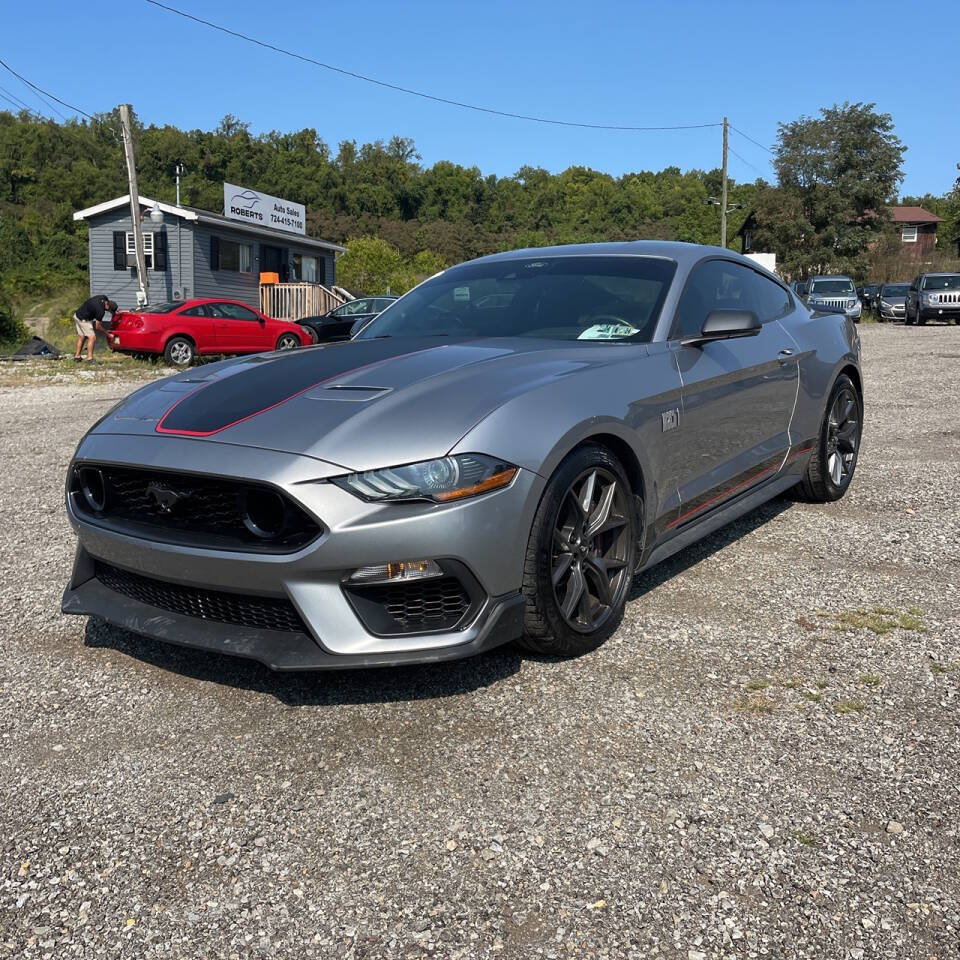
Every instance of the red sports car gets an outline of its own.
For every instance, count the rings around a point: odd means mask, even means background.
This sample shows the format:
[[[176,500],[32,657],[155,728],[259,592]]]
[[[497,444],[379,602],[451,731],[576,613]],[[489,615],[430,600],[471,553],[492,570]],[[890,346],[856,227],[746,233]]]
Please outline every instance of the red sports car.
[[[107,343],[112,350],[125,353],[162,355],[167,363],[179,367],[189,366],[197,355],[245,354],[276,350],[288,350],[312,344],[309,331],[296,323],[271,318],[239,301],[217,298],[196,299],[154,304],[141,311],[121,311],[117,313],[107,334]]]

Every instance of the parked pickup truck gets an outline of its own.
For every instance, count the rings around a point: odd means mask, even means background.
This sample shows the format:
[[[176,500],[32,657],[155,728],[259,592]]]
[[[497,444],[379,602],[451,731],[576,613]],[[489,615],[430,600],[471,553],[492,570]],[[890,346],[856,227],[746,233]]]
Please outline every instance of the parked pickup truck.
[[[932,318],[960,324],[960,274],[952,273],[927,273],[918,275],[910,284],[906,302],[905,324],[909,325],[916,324],[922,325]]]

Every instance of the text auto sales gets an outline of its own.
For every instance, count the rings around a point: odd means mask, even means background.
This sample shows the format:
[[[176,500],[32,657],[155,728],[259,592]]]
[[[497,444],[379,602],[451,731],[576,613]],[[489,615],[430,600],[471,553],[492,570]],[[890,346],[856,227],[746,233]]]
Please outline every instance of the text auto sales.
[[[271,225],[296,229],[300,231],[304,231],[304,222],[296,208],[286,206],[281,203],[274,203],[273,208],[269,213],[269,221]],[[264,213],[258,209],[250,209],[230,204],[230,214],[241,218],[264,222]]]

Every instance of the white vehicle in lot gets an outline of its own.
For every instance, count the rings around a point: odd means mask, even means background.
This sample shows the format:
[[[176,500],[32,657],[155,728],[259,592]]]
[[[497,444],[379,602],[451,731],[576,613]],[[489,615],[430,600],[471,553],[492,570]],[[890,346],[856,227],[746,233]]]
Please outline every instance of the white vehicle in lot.
[[[856,323],[860,322],[862,311],[862,305],[857,293],[853,280],[848,277],[840,275],[824,275],[810,278],[807,283],[807,304],[812,309],[826,308],[835,311],[843,310],[844,314]]]

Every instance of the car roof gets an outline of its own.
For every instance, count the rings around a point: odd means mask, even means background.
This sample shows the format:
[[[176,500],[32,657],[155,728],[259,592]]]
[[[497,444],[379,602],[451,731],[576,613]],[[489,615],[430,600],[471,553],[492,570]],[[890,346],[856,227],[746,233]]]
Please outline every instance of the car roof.
[[[718,256],[739,262],[772,278],[780,285],[785,285],[783,279],[767,270],[760,264],[731,249],[715,246],[675,241],[637,240],[635,241],[583,243],[516,249],[493,254],[465,262],[471,264],[504,261],[534,257],[618,256],[653,257],[673,260],[681,267],[688,268],[705,257]]]
[[[937,273],[930,272],[926,273],[922,273],[921,276],[930,277],[947,277],[960,276],[960,273],[953,271],[948,272],[935,272]]]
[[[850,276],[838,274],[828,274],[826,275],[818,275],[808,278],[809,281],[813,281],[823,279],[836,279],[851,280]]]

